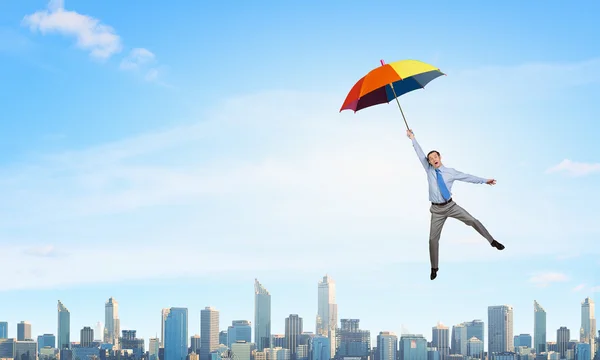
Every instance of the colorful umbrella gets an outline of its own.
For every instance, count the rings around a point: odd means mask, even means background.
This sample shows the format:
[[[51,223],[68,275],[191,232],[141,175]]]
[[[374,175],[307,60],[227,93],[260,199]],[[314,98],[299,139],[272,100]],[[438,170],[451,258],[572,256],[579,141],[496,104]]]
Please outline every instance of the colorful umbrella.
[[[381,66],[372,70],[355,84],[347,96],[340,110],[353,110],[354,112],[375,105],[383,103],[388,103],[395,98],[402,115],[407,128],[409,129],[407,122],[399,102],[398,97],[411,91],[423,88],[430,82],[436,78],[445,74],[438,69],[431,65],[417,60],[403,60],[387,64],[381,60]]]

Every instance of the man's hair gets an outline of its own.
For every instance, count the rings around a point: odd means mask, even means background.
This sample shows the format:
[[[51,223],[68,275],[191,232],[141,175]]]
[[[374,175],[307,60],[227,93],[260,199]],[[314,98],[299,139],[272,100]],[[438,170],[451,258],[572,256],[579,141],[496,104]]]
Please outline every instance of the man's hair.
[[[437,150],[433,150],[428,153],[426,158],[427,158],[428,161],[429,159],[429,155],[433,154],[431,153],[436,153],[438,156],[439,158],[440,154]]]

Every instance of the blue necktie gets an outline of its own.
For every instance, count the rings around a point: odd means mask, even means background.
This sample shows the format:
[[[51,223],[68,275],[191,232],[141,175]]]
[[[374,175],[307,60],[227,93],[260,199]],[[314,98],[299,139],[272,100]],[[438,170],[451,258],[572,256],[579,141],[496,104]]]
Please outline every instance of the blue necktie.
[[[450,199],[451,196],[449,191],[442,177],[442,175],[439,169],[436,169],[437,180],[440,191],[442,195],[446,201]]]

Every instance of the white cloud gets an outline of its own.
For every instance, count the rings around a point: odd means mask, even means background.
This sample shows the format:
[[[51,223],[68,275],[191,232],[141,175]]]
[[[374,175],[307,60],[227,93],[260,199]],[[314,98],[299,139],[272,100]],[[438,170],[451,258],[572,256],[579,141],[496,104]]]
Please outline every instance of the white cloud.
[[[585,290],[586,284],[580,284],[576,286],[573,289],[574,292],[579,292],[583,290],[584,288]]]
[[[48,9],[38,11],[30,15],[25,16],[22,23],[27,26],[33,31],[39,30],[42,34],[55,32],[70,36],[75,37],[77,41],[77,46],[85,50],[90,51],[92,57],[100,59],[106,59],[121,51],[122,47],[121,40],[112,27],[101,23],[98,19],[72,11],[65,10],[63,1],[50,1]]]
[[[137,70],[143,65],[151,62],[155,59],[155,55],[150,51],[144,48],[135,48],[130,51],[130,54],[121,61],[120,68],[124,70]]]
[[[600,172],[600,163],[588,163],[574,162],[568,159],[564,159],[562,162],[550,168],[546,172],[548,173],[563,172],[575,177],[580,176],[588,175],[596,172]]]
[[[590,288],[590,291],[593,292],[600,292],[600,284],[599,286],[595,286]]]
[[[539,287],[546,287],[553,283],[559,282],[563,282],[568,281],[568,277],[565,274],[556,272],[545,272],[543,273],[539,273],[532,276],[529,281]]]

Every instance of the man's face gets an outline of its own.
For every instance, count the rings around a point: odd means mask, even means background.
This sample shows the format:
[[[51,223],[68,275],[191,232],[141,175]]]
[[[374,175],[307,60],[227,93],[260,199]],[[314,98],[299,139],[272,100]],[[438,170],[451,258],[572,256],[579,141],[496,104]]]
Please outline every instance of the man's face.
[[[431,153],[428,158],[429,162],[433,167],[437,169],[438,168],[442,165],[441,160],[441,156],[434,152],[435,153]]]

